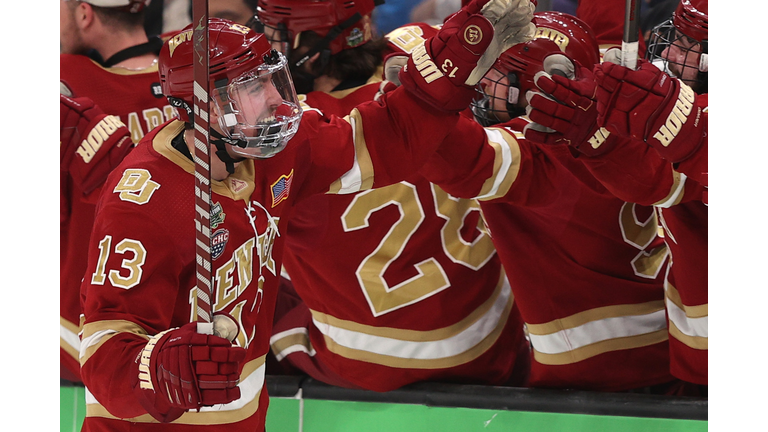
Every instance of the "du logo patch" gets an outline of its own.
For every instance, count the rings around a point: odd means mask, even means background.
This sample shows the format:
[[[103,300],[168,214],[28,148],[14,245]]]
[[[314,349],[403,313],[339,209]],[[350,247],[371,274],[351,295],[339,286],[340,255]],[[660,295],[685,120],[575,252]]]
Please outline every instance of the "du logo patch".
[[[289,196],[292,181],[293,169],[289,174],[280,176],[280,177],[276,182],[271,185],[272,201],[271,207],[274,208],[275,207]]]
[[[225,248],[229,238],[229,231],[223,228],[214,232],[211,238],[211,257],[214,261],[221,256]]]

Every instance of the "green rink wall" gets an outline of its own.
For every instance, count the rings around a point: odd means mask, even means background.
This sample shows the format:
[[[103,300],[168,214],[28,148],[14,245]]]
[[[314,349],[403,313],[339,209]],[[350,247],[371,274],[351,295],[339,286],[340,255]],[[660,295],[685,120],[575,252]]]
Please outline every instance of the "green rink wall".
[[[423,383],[386,393],[379,393],[335,388],[304,377],[268,377],[267,382],[270,399],[267,421],[267,432],[417,432],[427,431],[456,432],[530,431],[541,432],[707,432],[708,403],[706,398],[683,398],[645,395],[562,391]],[[84,387],[62,382],[60,389],[60,432],[79,432],[85,414]]]

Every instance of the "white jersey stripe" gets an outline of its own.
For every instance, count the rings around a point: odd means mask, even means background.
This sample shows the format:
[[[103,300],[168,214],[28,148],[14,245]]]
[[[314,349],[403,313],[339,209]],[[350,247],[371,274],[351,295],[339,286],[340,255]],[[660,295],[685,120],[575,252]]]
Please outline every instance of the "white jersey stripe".
[[[579,326],[544,335],[529,334],[531,343],[536,351],[547,354],[559,354],[564,353],[605,340],[643,335],[666,329],[666,316],[664,310],[659,310],[654,312],[642,315],[607,318],[589,322]]]
[[[481,342],[497,328],[504,313],[506,307],[511,298],[511,290],[509,284],[506,280],[495,302],[489,310],[469,327],[455,335],[443,340],[423,342],[409,341],[373,335],[341,328],[320,322],[313,318],[314,325],[326,336],[339,345],[352,349],[370,352],[376,354],[406,359],[430,360],[446,358],[458,355],[470,350]]]
[[[667,310],[669,318],[682,333],[689,336],[696,337],[708,338],[708,316],[693,318],[686,316],[685,312],[673,302],[668,299],[666,301]]]

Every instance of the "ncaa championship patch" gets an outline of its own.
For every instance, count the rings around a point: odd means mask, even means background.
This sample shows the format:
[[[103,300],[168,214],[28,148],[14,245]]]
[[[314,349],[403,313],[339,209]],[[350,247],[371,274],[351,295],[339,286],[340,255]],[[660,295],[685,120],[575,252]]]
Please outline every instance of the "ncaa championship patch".
[[[214,232],[211,238],[211,256],[212,260],[215,260],[221,256],[225,248],[229,238],[229,231],[223,228]]]
[[[272,198],[272,203],[271,207],[274,208],[275,207],[289,196],[291,184],[292,183],[293,169],[289,174],[280,176],[280,177],[276,182],[272,184],[271,188]]]
[[[225,221],[226,215],[223,211],[221,204],[217,202],[211,206],[210,217],[210,224],[212,230],[216,228]]]

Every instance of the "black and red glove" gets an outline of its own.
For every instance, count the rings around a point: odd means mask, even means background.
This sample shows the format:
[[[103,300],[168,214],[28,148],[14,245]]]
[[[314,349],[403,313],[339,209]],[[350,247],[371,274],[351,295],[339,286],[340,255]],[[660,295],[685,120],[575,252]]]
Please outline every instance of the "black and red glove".
[[[118,164],[133,147],[128,128],[117,116],[105,114],[90,98],[84,97],[73,98],[60,94],[60,172],[71,174],[74,180],[87,195],[102,184],[111,170]]]
[[[586,156],[600,156],[615,147],[617,140],[606,130],[598,126],[597,121],[596,84],[592,72],[587,68],[575,63],[576,78],[571,79],[558,75],[551,75],[545,72],[538,72],[534,77],[534,83],[543,93],[532,91],[527,94],[528,102],[527,113],[532,123],[524,128],[525,137],[530,141],[547,144],[567,144]]]
[[[532,38],[535,28],[531,21],[535,7],[529,0],[473,0],[445,21],[438,33],[413,50],[407,64],[399,71],[399,80],[407,90],[437,109],[448,112],[459,112],[467,108],[475,95],[473,87],[483,76],[503,51],[513,44],[527,41]]]
[[[178,328],[169,330],[152,337],[137,358],[137,368],[134,372],[138,378],[134,390],[144,408],[157,420],[163,422],[170,422],[181,416],[185,411],[211,405],[228,403],[240,398],[239,379],[239,369],[246,356],[246,350],[232,345],[228,339],[217,336],[197,333],[197,323],[190,323]]]
[[[658,151],[662,157],[674,163],[683,161],[697,150],[701,144],[706,133],[706,124],[701,119],[703,108],[698,104],[695,92],[683,82],[670,76],[646,60],[638,60],[638,69],[633,70],[611,63],[604,63],[595,67],[594,73],[597,86],[597,95],[598,123],[613,133],[623,136],[630,136],[644,141]]]

